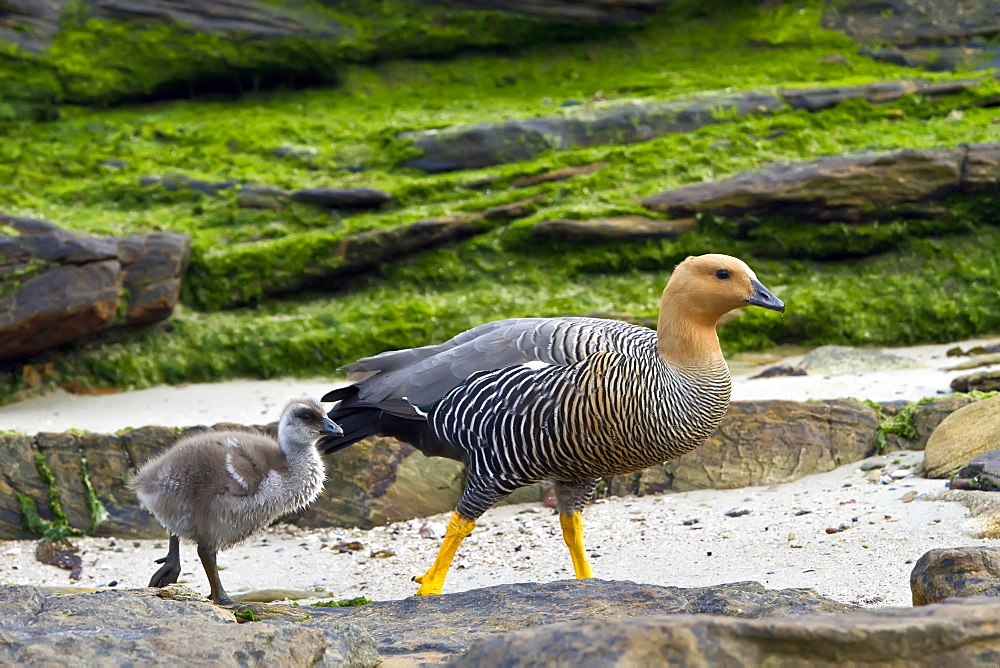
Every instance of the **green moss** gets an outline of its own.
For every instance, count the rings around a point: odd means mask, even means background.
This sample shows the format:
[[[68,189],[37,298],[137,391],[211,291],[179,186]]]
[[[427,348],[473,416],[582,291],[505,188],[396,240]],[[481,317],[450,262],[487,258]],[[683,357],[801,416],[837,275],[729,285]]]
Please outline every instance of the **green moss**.
[[[35,458],[36,469],[42,481],[48,487],[48,498],[49,506],[54,517],[51,521],[44,520],[39,515],[35,501],[23,493],[16,493],[27,529],[44,540],[55,541],[71,536],[80,536],[84,533],[70,526],[68,517],[62,508],[60,495],[55,478],[44,457],[41,453],[36,453]]]
[[[311,604],[317,607],[356,607],[375,602],[363,596],[359,596],[349,599],[337,600],[333,600],[322,602],[318,602]]]
[[[233,613],[235,617],[243,622],[259,622],[261,620],[250,607],[245,609],[239,610]]]
[[[412,3],[340,3],[329,14],[316,3],[273,3],[284,12],[317,12],[347,27],[341,42],[253,43],[184,34],[161,26],[131,30],[91,19],[88,2],[66,17],[69,26],[43,58],[0,51],[0,74],[18,66],[19,77],[3,77],[0,107],[14,97],[59,110],[60,120],[21,124],[0,142],[0,207],[7,213],[48,219],[74,231],[120,235],[168,230],[192,236],[193,252],[180,306],[169,324],[113,333],[47,356],[54,369],[46,385],[73,380],[95,387],[127,388],[225,378],[334,375],[339,365],[386,349],[431,343],[495,317],[619,311],[650,318],[671,268],[688,253],[725,252],[745,257],[768,285],[782,285],[788,313],[749,311],[720,333],[727,353],[785,343],[897,344],[948,340],[1000,330],[994,304],[1000,267],[987,249],[1000,240],[993,225],[996,197],[956,198],[941,202],[948,214],[923,220],[900,208],[879,212],[877,223],[845,224],[759,217],[746,225],[706,215],[696,231],[675,240],[607,244],[538,242],[531,232],[540,221],[644,214],[643,197],[685,184],[720,179],[772,163],[854,151],[947,146],[1000,139],[993,109],[981,108],[1000,88],[989,76],[974,90],[934,101],[915,94],[885,106],[852,101],[821,112],[790,111],[739,119],[631,145],[606,145],[547,152],[527,161],[461,173],[430,175],[397,166],[414,150],[397,136],[410,130],[559,113],[571,101],[586,114],[594,100],[670,100],[701,92],[856,84],[915,76],[913,71],[860,57],[850,40],[819,28],[822,3],[810,2],[761,11],[750,1],[731,8],[685,0],[643,26],[572,44],[525,37],[518,52],[493,52],[485,46],[516,41],[515,27],[529,24],[496,15],[483,31],[477,13],[416,16]],[[389,230],[432,217],[479,211],[539,195],[545,198],[531,215],[512,223],[495,219],[475,238],[393,261],[372,271],[348,266],[337,250],[346,237],[373,230]],[[235,77],[241,86],[260,73],[293,72],[285,66],[326,68],[339,85],[315,90],[247,94],[237,100],[197,100],[102,110],[64,106],[60,101],[121,100],[200,74]],[[291,190],[315,186],[383,188],[394,201],[377,212],[334,212],[276,197],[280,211],[240,209],[237,186],[211,194],[175,187],[185,178],[271,185]],[[459,49],[475,28],[482,47],[457,59],[378,60],[362,65],[390,40],[407,48]],[[520,189],[511,187],[517,177],[597,161],[608,165],[589,175]],[[24,395],[19,373],[0,370],[0,398]],[[171,185],[139,185],[145,176],[166,176]],[[304,151],[282,157],[274,151],[285,146]],[[935,81],[970,75],[922,75]]]
[[[81,457],[81,477],[85,492],[85,497],[90,517],[90,524],[87,532],[92,533],[96,532],[102,522],[108,518],[109,514],[107,510],[100,500],[90,480],[88,467],[86,458]]]

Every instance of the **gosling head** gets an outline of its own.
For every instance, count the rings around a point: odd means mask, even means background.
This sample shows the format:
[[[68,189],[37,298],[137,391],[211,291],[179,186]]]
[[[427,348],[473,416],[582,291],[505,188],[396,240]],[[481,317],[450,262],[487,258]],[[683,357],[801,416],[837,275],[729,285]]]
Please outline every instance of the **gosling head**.
[[[284,409],[278,424],[278,432],[280,441],[284,444],[293,444],[301,447],[314,446],[321,438],[343,436],[343,431],[341,427],[328,418],[321,406],[316,401],[309,399],[297,399],[289,402]]]
[[[758,281],[753,271],[741,259],[721,254],[707,254],[688,257],[677,266],[671,276],[664,292],[665,299],[680,300],[689,316],[713,326],[722,315],[736,308],[752,305],[783,312],[785,304]]]

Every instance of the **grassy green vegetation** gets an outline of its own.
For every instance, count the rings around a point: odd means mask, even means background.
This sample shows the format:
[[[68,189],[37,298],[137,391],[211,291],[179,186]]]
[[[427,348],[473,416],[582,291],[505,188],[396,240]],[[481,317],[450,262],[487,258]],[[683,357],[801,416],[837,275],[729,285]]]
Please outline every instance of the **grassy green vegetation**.
[[[789,111],[737,120],[636,144],[600,146],[545,153],[527,162],[433,176],[399,166],[410,150],[398,133],[462,123],[560,113],[563,104],[595,104],[594,100],[673,99],[704,91],[859,84],[889,79],[970,77],[975,73],[929,75],[863,58],[845,36],[819,29],[822,3],[810,2],[761,11],[754,3],[716,11],[685,1],[642,28],[623,29],[599,39],[462,53],[453,59],[364,61],[394,53],[360,49],[354,56],[334,54],[337,84],[309,90],[252,93],[235,100],[192,100],[107,109],[60,106],[60,120],[11,124],[0,142],[0,211],[43,218],[73,230],[119,235],[169,229],[192,236],[194,254],[179,309],[167,324],[105,336],[49,356],[48,387],[71,379],[96,387],[132,387],[230,378],[331,375],[339,365],[386,349],[426,344],[495,317],[617,312],[651,317],[673,264],[690,253],[727,252],[746,258],[768,286],[780,286],[787,314],[750,310],[720,333],[727,353],[785,343],[895,344],[940,341],[1000,330],[1000,267],[994,198],[944,201],[948,214],[926,220],[888,215],[863,225],[759,218],[749,231],[724,218],[704,217],[698,230],[673,241],[574,244],[536,241],[531,227],[544,220],[644,213],[642,197],[687,183],[719,179],[771,163],[862,150],[947,146],[1000,139],[995,110],[977,106],[1000,93],[1000,85],[987,75],[976,90],[932,101],[917,94],[885,106],[853,101],[819,113]],[[542,194],[548,197],[534,214],[465,241],[387,264],[373,272],[344,272],[336,247],[345,236],[445,215],[476,211]],[[107,36],[119,27],[88,22],[68,30],[46,58],[66,58],[60,77],[77,71],[80,88],[111,102],[152,93],[127,86],[161,52],[148,46],[152,34]],[[377,213],[341,213],[283,200],[279,211],[239,208],[236,187],[210,194],[138,183],[143,176],[173,174],[216,182],[231,180],[289,188],[366,186],[386,189],[395,200]],[[390,2],[379,4],[379,36],[355,26],[356,44],[405,44],[386,17],[395,17],[398,33],[415,21]],[[112,52],[89,41],[93,35],[138,42],[115,81],[91,81]],[[513,179],[562,167],[607,162],[606,168],[566,181],[513,189]],[[440,54],[460,51],[474,19],[452,16],[450,24],[429,20],[441,32],[416,41],[440,39]],[[0,399],[23,395],[21,371],[0,372]],[[166,69],[165,77],[183,81],[200,45]],[[514,44],[503,23],[487,38],[478,45]],[[69,94],[53,101],[92,102]],[[298,150],[281,158],[276,148]],[[489,178],[483,187],[462,187]]]
[[[363,596],[359,596],[350,599],[334,600],[314,603],[313,605],[319,607],[356,607],[372,603],[373,601]]]

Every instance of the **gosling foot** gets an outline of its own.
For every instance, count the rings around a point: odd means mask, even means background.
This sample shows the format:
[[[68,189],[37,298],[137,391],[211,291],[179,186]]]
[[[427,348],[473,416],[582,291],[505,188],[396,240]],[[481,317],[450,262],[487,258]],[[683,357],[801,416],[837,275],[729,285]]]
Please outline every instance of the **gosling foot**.
[[[171,536],[167,555],[153,562],[163,564],[153,575],[148,586],[160,588],[177,582],[181,568],[179,554],[179,539],[175,536]]]

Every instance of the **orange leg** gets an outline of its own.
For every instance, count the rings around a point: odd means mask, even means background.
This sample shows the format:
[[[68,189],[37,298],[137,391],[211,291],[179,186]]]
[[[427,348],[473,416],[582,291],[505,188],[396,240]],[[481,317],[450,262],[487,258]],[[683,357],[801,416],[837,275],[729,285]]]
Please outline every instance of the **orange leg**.
[[[420,596],[442,593],[445,578],[459,546],[466,537],[471,534],[476,525],[476,521],[464,519],[458,512],[453,512],[441,547],[433,565],[424,575],[415,577],[414,581],[421,585],[416,594]]]
[[[583,526],[581,512],[575,512],[571,515],[560,514],[560,522],[564,540],[569,550],[577,579],[592,578],[592,573],[583,543]]]

